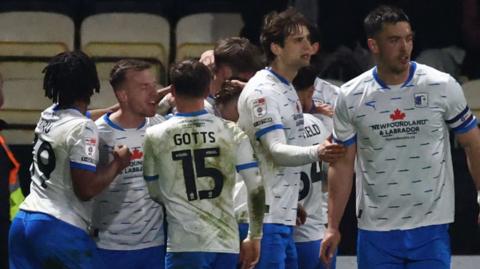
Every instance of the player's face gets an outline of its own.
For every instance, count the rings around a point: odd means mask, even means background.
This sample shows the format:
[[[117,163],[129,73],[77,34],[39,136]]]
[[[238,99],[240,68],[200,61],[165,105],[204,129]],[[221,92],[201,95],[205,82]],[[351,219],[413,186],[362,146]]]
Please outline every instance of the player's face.
[[[238,120],[239,116],[237,106],[237,100],[239,99],[234,99],[224,104],[220,104],[217,108],[220,113],[220,116],[225,119],[228,120],[235,122]]]
[[[313,51],[310,39],[310,32],[306,26],[299,26],[297,31],[290,35],[286,37],[283,47],[280,47],[278,55],[279,60],[285,65],[293,68],[298,70],[302,67],[309,65],[311,56]]]
[[[385,71],[395,74],[401,74],[408,71],[413,45],[413,34],[409,22],[399,22],[394,24],[384,24],[381,32],[374,38],[369,40],[369,47],[376,58],[378,62],[379,67],[385,68]]]
[[[308,89],[301,91],[297,91],[298,96],[301,104],[302,106],[302,110],[305,112],[311,111],[313,106],[313,99],[312,99],[314,92],[314,87],[313,85],[308,88]]]
[[[151,117],[155,115],[157,107],[157,101],[156,103],[157,95],[156,91],[157,87],[157,83],[155,77],[151,71],[152,70],[146,69],[148,70],[139,71],[129,70],[126,74],[125,86],[128,106],[131,112],[132,112],[138,116],[145,117]]]

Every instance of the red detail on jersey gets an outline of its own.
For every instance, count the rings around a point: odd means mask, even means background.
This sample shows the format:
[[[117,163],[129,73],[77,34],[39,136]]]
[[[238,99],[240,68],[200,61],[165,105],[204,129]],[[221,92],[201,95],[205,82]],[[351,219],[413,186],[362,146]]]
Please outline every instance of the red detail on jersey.
[[[402,120],[405,119],[406,115],[406,114],[402,112],[402,111],[397,108],[392,115],[391,113],[390,116],[390,117],[392,121],[398,120]]]
[[[92,145],[96,144],[96,139],[94,138],[87,138],[86,141],[87,144],[94,144]]]
[[[141,159],[143,156],[143,152],[137,149],[136,149],[132,151],[131,155],[130,160],[139,159]]]

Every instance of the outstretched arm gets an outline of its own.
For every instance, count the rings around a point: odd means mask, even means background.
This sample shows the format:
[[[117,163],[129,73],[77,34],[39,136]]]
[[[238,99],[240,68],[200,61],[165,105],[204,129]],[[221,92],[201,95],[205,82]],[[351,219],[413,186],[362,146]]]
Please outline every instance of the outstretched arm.
[[[303,147],[301,146],[288,145],[286,139],[284,131],[280,129],[276,129],[267,133],[260,138],[261,143],[264,147],[271,155],[275,163],[282,166],[298,166],[303,165],[321,160],[329,162],[334,162],[345,155],[345,148],[341,145],[337,144],[333,144],[328,141],[326,141],[320,145]]]

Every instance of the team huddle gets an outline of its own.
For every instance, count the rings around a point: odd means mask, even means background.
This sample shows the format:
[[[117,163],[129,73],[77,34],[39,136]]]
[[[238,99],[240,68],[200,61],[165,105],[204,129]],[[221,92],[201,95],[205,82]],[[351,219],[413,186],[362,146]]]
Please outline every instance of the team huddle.
[[[231,268],[304,269],[335,268],[336,250],[340,241],[339,225],[353,184],[355,170],[357,186],[357,215],[359,226],[357,255],[359,268],[450,268],[448,224],[453,222],[453,172],[448,135],[451,128],[465,149],[471,174],[479,187],[480,179],[480,138],[476,119],[468,107],[460,85],[449,75],[410,60],[413,35],[407,15],[397,8],[381,6],[371,12],[364,21],[369,47],[377,65],[339,88],[317,77],[317,72],[310,65],[310,57],[318,52],[319,43],[310,36],[314,29],[302,15],[292,8],[266,16],[260,39],[267,63],[264,69],[261,53],[247,39],[234,37],[219,40],[213,51],[206,51],[199,60],[185,60],[173,65],[169,71],[170,86],[159,90],[150,63],[132,59],[120,60],[111,71],[109,79],[119,105],[106,109],[88,111],[90,99],[100,86],[94,62],[82,51],[64,52],[54,57],[45,69],[44,90],[54,104],[42,112],[35,133],[30,192],[12,223],[9,238],[10,268],[177,268],[222,269]]]

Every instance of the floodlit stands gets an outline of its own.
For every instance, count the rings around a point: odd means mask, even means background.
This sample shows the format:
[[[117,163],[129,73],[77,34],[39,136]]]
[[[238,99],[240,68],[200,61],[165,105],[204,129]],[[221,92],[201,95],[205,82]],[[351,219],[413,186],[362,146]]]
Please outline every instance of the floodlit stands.
[[[176,26],[176,60],[181,60],[187,58],[199,58],[202,52],[213,48],[217,40],[225,37],[238,36],[243,25],[243,22],[239,13],[199,13],[190,15],[180,18]]]
[[[145,60],[151,62],[158,77],[160,83],[165,83],[166,73],[170,50],[170,25],[166,19],[157,15],[142,13],[103,13],[87,17],[82,23],[80,28],[81,44],[81,49],[91,56],[97,62],[97,69],[101,83],[101,88],[99,96],[94,95],[90,108],[96,108],[107,107],[117,103],[108,81],[109,77],[109,73],[115,62],[123,58],[136,58]]]
[[[4,87],[5,103],[0,113],[0,117],[9,123],[13,128],[3,132],[9,142],[13,144],[30,144],[33,137],[33,128],[39,117],[39,113],[52,103],[44,96],[43,85],[43,76],[42,71],[51,57],[66,50],[72,50],[74,45],[74,23],[70,18],[64,15],[55,13],[31,11],[26,12],[18,11],[14,12],[0,12],[0,24],[3,28],[0,32],[0,70],[4,79]],[[55,30],[51,30],[54,25]]]

